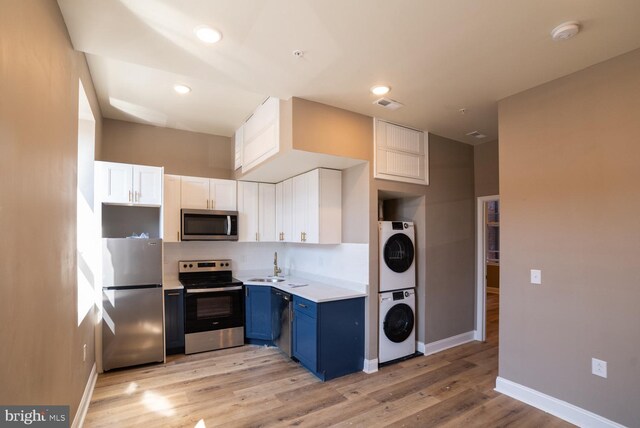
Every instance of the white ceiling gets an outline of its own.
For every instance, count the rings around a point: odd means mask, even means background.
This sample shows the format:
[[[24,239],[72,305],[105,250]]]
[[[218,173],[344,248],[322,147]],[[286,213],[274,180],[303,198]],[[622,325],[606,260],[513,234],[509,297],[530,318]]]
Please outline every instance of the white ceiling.
[[[640,47],[640,0],[625,0],[321,0],[58,0],[75,49],[86,52],[104,117],[229,136],[266,96],[305,98],[422,129],[470,144],[497,138],[497,100]],[[406,105],[395,112],[371,104],[377,98],[368,91],[375,84],[389,84],[393,89],[387,96]],[[549,31],[566,20],[580,20],[583,30],[575,38],[562,42],[551,41]],[[216,45],[204,45],[194,36],[194,27],[204,24],[221,30],[224,39]],[[172,91],[175,83],[185,83],[194,90],[183,97]],[[489,137],[480,141],[464,135],[476,129]],[[306,52],[300,59],[291,55],[296,48]]]

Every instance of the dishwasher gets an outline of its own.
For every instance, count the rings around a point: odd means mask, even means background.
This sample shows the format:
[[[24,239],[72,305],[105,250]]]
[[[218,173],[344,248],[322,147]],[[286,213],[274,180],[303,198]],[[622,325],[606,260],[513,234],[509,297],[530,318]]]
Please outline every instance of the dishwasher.
[[[272,288],[271,292],[272,306],[275,313],[272,317],[274,342],[278,348],[288,356],[292,357],[292,311],[293,311],[291,294]]]

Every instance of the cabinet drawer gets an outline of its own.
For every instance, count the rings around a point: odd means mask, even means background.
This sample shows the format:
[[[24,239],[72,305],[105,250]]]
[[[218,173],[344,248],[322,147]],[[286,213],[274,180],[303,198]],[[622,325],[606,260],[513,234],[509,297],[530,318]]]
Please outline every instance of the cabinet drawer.
[[[294,296],[294,310],[305,314],[313,318],[317,318],[317,304],[309,300],[296,296]]]

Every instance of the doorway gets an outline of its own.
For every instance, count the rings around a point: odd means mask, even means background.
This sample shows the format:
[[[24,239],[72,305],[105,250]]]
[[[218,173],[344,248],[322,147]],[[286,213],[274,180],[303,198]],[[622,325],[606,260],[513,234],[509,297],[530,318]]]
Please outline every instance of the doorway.
[[[498,312],[500,283],[499,285],[500,253],[500,204],[498,195],[477,197],[477,255],[476,270],[477,274],[476,281],[476,327],[475,340],[486,341],[488,329],[492,336],[497,336]]]

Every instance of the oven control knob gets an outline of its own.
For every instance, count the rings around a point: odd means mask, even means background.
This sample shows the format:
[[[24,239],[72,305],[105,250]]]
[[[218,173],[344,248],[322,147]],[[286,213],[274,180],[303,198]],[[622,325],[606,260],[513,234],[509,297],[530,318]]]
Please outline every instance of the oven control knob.
[[[194,266],[191,264],[189,264],[189,268],[192,268]]]
[[[187,268],[187,264],[184,264],[183,267],[186,268]]]
[[[409,292],[407,291],[405,291],[405,297],[409,297]]]
[[[229,265],[229,263],[227,263],[224,265],[228,267]]]

